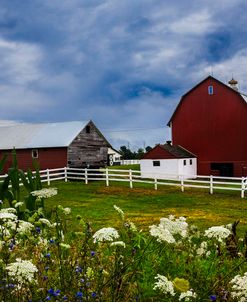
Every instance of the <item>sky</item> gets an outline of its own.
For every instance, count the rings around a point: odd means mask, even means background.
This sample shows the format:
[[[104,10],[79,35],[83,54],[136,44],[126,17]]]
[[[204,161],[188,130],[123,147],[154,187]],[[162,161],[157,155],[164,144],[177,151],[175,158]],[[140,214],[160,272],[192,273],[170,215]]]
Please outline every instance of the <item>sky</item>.
[[[240,91],[247,91],[247,35],[246,18],[247,4],[246,0],[185,0],[123,0],[0,0],[0,120],[2,124],[10,121],[38,123],[43,122],[59,122],[92,119],[98,127],[115,148],[125,145],[134,150],[148,145],[152,146],[170,139],[170,129],[166,126],[182,95],[210,74],[225,83],[233,77],[239,81]]]

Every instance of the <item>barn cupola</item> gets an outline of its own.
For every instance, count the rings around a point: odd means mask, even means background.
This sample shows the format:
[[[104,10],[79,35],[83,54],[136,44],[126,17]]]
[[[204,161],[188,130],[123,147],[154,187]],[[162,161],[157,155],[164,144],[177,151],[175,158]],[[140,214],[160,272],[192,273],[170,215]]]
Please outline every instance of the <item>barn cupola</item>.
[[[229,86],[233,89],[237,91],[238,91],[238,81],[237,81],[233,78],[229,81],[228,82]]]

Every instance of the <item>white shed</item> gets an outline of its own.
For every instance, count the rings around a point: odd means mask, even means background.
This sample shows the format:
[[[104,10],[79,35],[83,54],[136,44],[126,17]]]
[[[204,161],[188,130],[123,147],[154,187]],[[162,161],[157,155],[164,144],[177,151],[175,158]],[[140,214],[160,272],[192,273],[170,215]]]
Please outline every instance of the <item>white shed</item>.
[[[141,176],[147,178],[155,178],[159,179],[174,178],[178,179],[181,175],[185,178],[191,178],[191,176],[195,176],[197,173],[197,159],[195,155],[178,145],[164,144],[165,145],[158,144],[151,150],[144,155],[140,162]]]

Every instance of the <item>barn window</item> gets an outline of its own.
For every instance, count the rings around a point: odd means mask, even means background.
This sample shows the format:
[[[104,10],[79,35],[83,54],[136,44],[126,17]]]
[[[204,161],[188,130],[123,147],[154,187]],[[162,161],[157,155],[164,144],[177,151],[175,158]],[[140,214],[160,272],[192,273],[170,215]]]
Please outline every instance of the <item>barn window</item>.
[[[160,161],[153,161],[153,166],[160,166]]]
[[[186,160],[183,160],[184,167],[186,164]]]
[[[190,159],[190,165],[192,165],[192,159]]]
[[[86,127],[86,133],[88,133],[89,135],[90,131],[90,126],[88,124]]]
[[[38,150],[37,149],[33,149],[32,152],[32,158],[38,158]]]
[[[208,86],[208,93],[209,95],[213,95],[213,86]]]

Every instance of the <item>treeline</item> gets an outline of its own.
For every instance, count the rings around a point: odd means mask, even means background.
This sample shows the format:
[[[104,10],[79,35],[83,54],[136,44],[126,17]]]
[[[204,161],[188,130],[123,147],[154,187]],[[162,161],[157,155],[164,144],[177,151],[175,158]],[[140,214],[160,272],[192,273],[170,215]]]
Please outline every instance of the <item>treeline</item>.
[[[148,146],[145,149],[141,148],[138,149],[136,153],[136,151],[132,151],[128,148],[125,146],[121,146],[119,151],[122,156],[122,159],[141,159],[144,154],[145,153],[152,149],[152,147]]]

